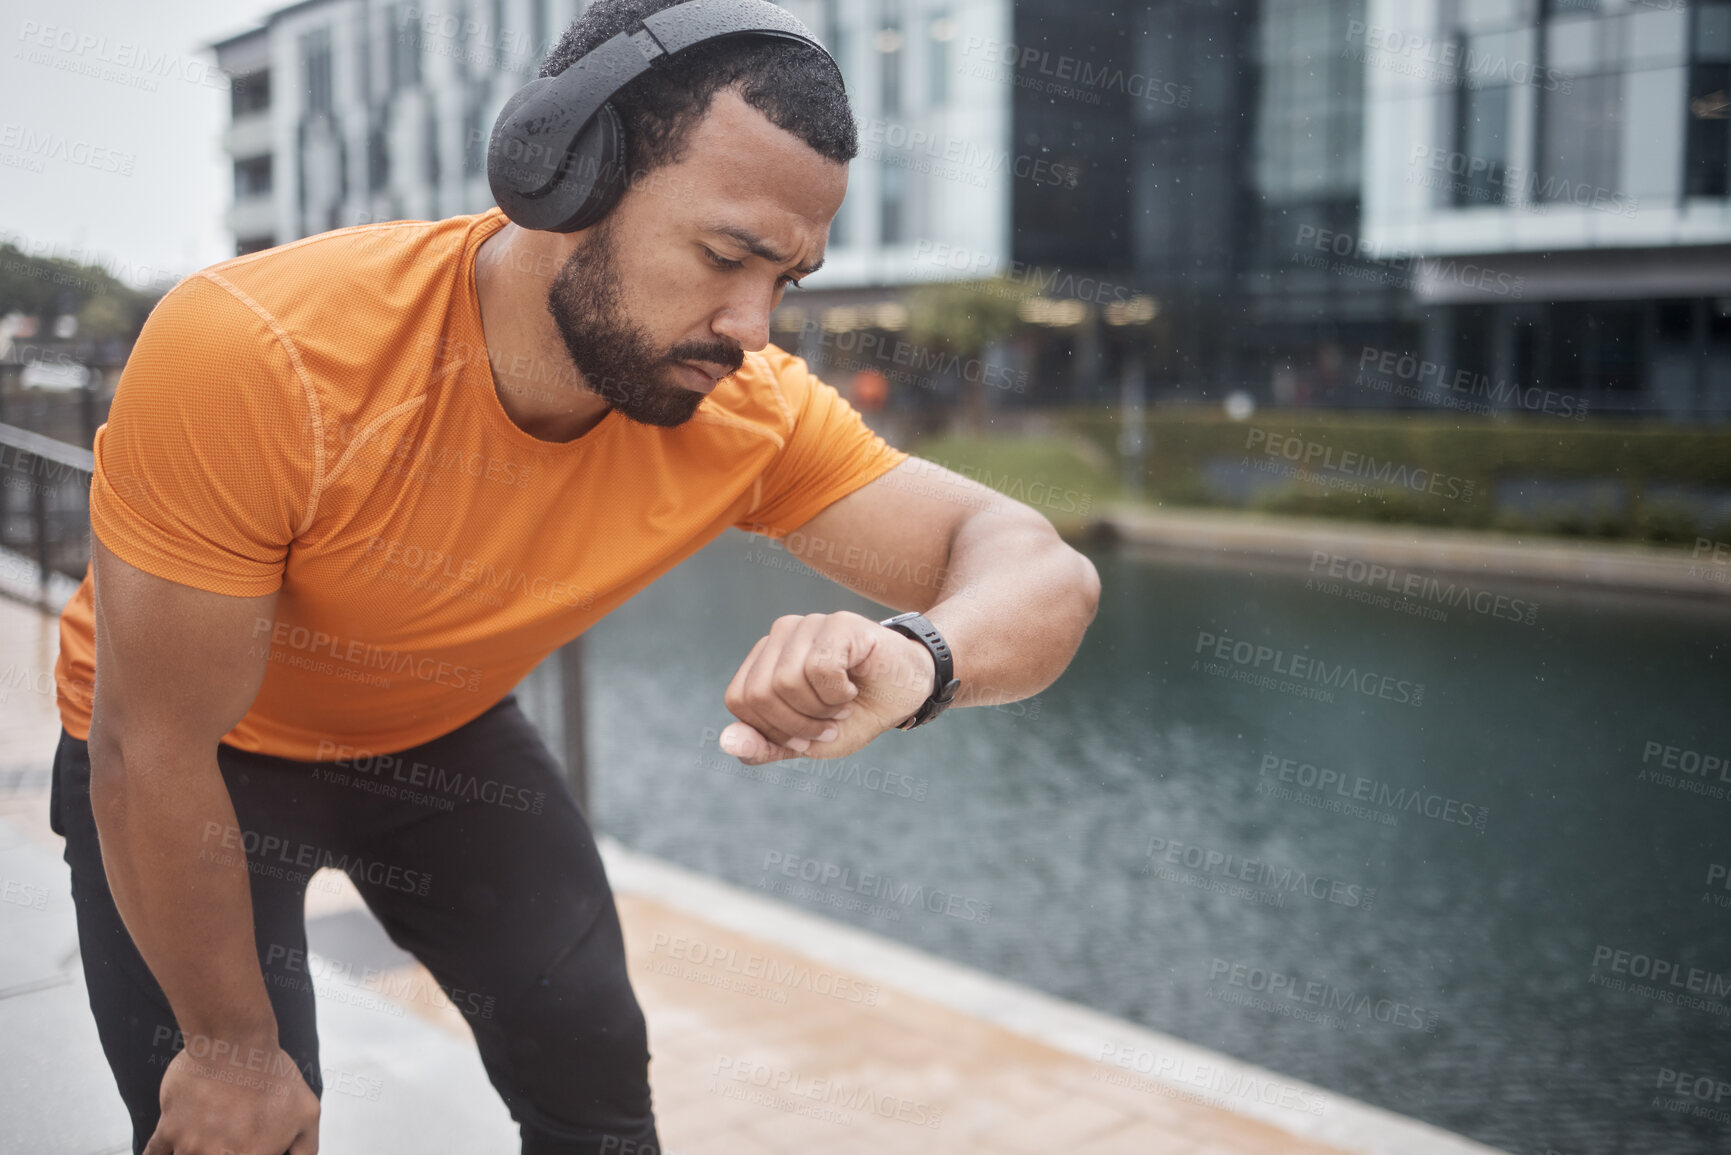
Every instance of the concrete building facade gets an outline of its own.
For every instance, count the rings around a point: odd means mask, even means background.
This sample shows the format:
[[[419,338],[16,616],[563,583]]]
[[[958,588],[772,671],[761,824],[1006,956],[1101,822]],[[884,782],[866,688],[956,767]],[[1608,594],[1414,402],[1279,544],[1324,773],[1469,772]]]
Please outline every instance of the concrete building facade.
[[[378,0],[310,0],[274,12],[264,25],[215,44],[219,65],[234,78],[233,119],[223,142],[235,164],[235,199],[228,221],[242,252],[338,227],[375,220],[427,218],[484,210],[493,204],[485,177],[485,143],[500,108],[516,89],[535,77],[544,54],[584,6],[579,0],[472,0],[435,7]],[[879,3],[793,0],[784,5],[805,21],[840,60],[859,123],[861,154],[852,167],[847,206],[834,224],[824,283],[831,288],[897,283],[942,274],[916,250],[916,238],[938,235],[990,261],[1002,261],[1014,164],[1006,151],[1009,111],[998,83],[955,70],[951,63],[962,43],[1007,40],[1008,0],[894,0]]]
[[[777,339],[825,366],[851,372],[860,357],[837,357],[838,334],[867,334],[891,349],[909,324],[905,290],[921,283],[1008,275],[1037,296],[1021,310],[1026,332],[986,357],[1027,388],[987,391],[997,406],[1117,401],[1124,381],[1144,382],[1149,399],[1212,400],[1237,392],[1274,404],[1421,408],[1454,403],[1431,388],[1365,388],[1358,367],[1389,355],[1480,382],[1470,409],[1524,409],[1528,396],[1567,395],[1585,411],[1699,420],[1731,417],[1731,0],[1149,0],[1129,8],[1054,0],[785,0],[842,62],[861,135],[847,199],[832,228],[828,264],[777,316]],[[372,0],[304,0],[214,48],[236,85],[227,145],[236,166],[231,223],[240,252],[360,221],[449,215],[488,208],[484,144],[498,110],[580,9],[581,0],[464,0],[439,7]],[[919,403],[954,401],[959,381],[930,379]]]

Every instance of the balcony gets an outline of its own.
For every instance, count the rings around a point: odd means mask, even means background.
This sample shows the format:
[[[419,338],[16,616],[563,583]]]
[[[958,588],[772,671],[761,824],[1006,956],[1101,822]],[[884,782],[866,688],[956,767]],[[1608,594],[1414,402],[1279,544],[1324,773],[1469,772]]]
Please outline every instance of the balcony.
[[[267,111],[232,120],[224,132],[222,142],[224,150],[237,159],[271,153],[274,145],[271,119]]]
[[[269,194],[243,198],[235,201],[226,213],[226,221],[230,232],[237,237],[254,237],[274,234],[276,230],[275,202]]]

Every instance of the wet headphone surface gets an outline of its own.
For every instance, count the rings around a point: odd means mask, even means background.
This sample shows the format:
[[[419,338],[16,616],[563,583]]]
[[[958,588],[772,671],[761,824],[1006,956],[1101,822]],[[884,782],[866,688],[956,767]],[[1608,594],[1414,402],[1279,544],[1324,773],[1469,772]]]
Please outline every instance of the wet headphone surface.
[[[841,74],[830,55],[799,20],[769,0],[689,0],[648,16],[636,30],[617,34],[555,76],[537,78],[513,95],[500,111],[488,144],[488,178],[495,200],[510,220],[525,228],[568,233],[595,225],[618,202],[628,183],[629,161],[622,121],[609,101],[638,75],[684,49],[721,39],[747,36],[791,41],[813,47]]]

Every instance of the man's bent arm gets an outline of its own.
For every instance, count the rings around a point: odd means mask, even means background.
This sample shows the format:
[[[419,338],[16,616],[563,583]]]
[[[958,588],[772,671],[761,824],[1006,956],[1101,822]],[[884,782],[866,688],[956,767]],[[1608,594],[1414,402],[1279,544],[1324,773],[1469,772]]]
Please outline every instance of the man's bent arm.
[[[886,606],[925,613],[950,644],[961,688],[954,705],[988,705],[1027,698],[1049,687],[1069,664],[1097,610],[1101,584],[1092,562],[1061,540],[1048,519],[1030,507],[920,458],[910,460],[834,503],[784,539],[784,547],[814,569]]]
[[[246,1047],[275,1048],[278,1030],[257,957],[247,864],[235,813],[216,758],[218,741],[245,715],[264,678],[269,635],[255,642],[255,622],[272,620],[277,595],[234,597],[202,591],[152,576],[120,560],[93,536],[96,677],[89,740],[91,799],[109,885],[128,932],[169,1000],[183,1035]]]
[[[950,644],[961,688],[954,705],[989,705],[1029,698],[1050,686],[1066,670],[1096,612],[1101,591],[1093,563],[1059,539],[1049,520],[1029,509],[1022,514],[975,513],[957,528],[949,550],[953,590],[924,612]]]

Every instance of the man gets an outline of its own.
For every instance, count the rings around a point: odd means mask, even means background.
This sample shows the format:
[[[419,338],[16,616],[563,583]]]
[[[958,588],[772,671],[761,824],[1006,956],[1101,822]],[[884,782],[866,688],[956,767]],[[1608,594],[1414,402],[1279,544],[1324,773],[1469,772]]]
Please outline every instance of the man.
[[[923,611],[952,649],[962,706],[1017,700],[1049,686],[1072,657],[1099,598],[1096,573],[1030,509],[890,448],[799,361],[768,345],[768,318],[787,286],[818,267],[857,144],[844,92],[819,53],[800,44],[738,39],[687,50],[637,79],[618,99],[635,180],[602,223],[571,235],[521,229],[493,211],[473,217],[343,230],[222,263],[185,280],[160,303],[141,336],[96,444],[91,572],[63,615],[53,824],[66,839],[90,1000],[108,1059],[146,1155],[311,1155],[318,1147],[320,1073],[303,913],[307,877],[322,865],[346,870],[391,937],[426,965],[472,1027],[489,1077],[514,1114],[526,1154],[658,1150],[647,1079],[646,1028],[627,978],[617,915],[590,832],[554,761],[509,692],[542,658],[730,526],[837,543],[809,564],[897,609]],[[748,762],[846,755],[932,705],[936,650],[857,614],[789,614],[774,621],[725,689],[724,749]],[[598,0],[543,65],[549,75],[672,0]],[[355,780],[383,762],[412,768],[424,791],[357,791]]]

